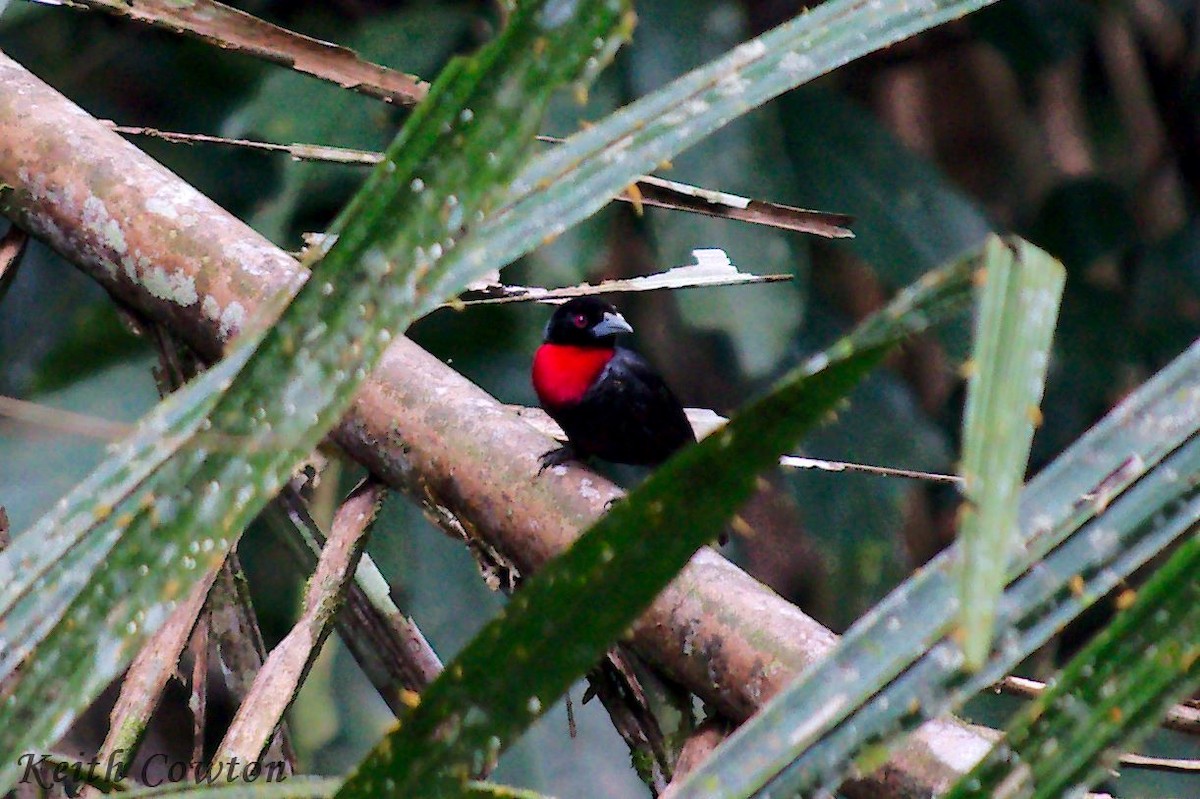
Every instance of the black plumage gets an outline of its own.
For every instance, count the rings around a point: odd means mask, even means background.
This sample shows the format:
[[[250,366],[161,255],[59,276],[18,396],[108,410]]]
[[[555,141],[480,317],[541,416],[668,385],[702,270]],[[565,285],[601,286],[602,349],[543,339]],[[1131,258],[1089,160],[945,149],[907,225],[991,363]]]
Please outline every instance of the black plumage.
[[[563,428],[570,444],[543,455],[543,468],[574,458],[593,456],[615,463],[656,466],[682,447],[696,440],[679,400],[652,366],[634,351],[615,345],[617,334],[633,331],[612,305],[592,297],[574,299],[558,308],[547,325],[545,340],[534,361],[534,384],[544,409]]]

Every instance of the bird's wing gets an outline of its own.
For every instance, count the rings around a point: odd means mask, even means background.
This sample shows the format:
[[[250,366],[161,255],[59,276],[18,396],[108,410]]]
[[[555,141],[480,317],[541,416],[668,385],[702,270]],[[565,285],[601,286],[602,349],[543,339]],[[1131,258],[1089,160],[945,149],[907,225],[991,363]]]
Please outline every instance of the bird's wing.
[[[612,389],[628,396],[630,401],[627,406],[633,417],[647,429],[648,434],[662,437],[678,446],[696,439],[679,401],[661,376],[647,361],[634,351],[618,347],[616,352],[605,368]]]

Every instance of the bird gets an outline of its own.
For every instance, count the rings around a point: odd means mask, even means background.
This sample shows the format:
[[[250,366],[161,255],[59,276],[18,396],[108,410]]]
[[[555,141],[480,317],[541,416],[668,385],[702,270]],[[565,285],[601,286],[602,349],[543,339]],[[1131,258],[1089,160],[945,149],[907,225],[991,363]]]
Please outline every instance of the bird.
[[[612,304],[591,296],[572,299],[557,308],[545,327],[544,338],[533,359],[532,382],[542,408],[566,433],[568,444],[541,455],[541,471],[568,461],[595,457],[612,463],[657,466],[696,438],[682,406],[661,375],[647,361],[633,350],[617,345],[617,336],[634,332],[632,328]]]

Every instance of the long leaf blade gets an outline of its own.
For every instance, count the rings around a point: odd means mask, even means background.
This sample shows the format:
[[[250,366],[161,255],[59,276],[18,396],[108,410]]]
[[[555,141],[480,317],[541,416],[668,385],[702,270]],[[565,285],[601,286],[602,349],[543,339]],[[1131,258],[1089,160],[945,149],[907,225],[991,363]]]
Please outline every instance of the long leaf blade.
[[[964,449],[961,466],[965,497],[960,530],[962,557],[960,584],[965,655],[968,668],[979,668],[986,659],[991,643],[997,601],[1005,585],[1011,553],[1017,534],[1017,498],[1027,466],[1035,421],[1038,416],[1058,308],[1066,272],[1052,257],[1023,241],[1016,242],[1013,249],[994,236],[984,246],[985,283],[982,288],[964,422]]]
[[[1048,690],[1020,713],[1007,729],[1004,740],[950,791],[948,799],[995,796],[1002,785],[1008,793],[1048,799],[1065,795],[1073,788],[1094,784],[1112,765],[1121,751],[1127,751],[1155,727],[1171,703],[1191,693],[1200,682],[1200,558],[1200,538],[1194,533],[1138,593],[1137,599],[1067,665]]]

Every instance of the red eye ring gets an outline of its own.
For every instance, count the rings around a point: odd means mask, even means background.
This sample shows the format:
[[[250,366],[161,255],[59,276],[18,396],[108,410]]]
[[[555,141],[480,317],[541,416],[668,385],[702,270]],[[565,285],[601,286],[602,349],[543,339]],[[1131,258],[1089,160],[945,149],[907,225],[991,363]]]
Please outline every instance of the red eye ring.
[[[588,320],[585,314],[580,313],[575,315],[572,319],[574,326],[580,329],[585,329],[588,325]]]

